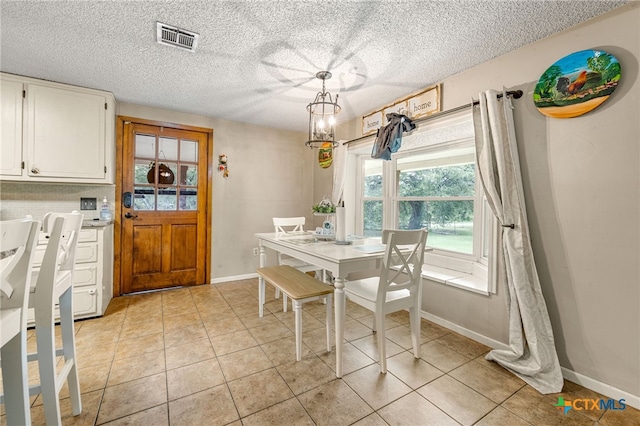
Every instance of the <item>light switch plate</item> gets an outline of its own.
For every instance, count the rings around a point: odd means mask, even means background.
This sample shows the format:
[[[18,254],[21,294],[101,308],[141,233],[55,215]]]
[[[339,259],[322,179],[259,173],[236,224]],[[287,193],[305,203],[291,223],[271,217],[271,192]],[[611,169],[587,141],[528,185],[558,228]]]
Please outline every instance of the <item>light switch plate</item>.
[[[83,210],[97,210],[97,199],[95,198],[81,198],[80,203],[80,209]]]

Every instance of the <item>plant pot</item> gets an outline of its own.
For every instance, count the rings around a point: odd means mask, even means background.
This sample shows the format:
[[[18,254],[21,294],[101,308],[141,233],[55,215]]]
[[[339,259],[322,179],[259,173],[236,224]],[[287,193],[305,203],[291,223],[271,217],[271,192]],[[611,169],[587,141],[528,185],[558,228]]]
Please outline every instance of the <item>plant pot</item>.
[[[158,183],[165,185],[170,185],[174,183],[175,177],[173,171],[169,167],[162,163],[159,165],[158,176]],[[155,163],[153,161],[147,174],[147,181],[152,184],[155,183]]]

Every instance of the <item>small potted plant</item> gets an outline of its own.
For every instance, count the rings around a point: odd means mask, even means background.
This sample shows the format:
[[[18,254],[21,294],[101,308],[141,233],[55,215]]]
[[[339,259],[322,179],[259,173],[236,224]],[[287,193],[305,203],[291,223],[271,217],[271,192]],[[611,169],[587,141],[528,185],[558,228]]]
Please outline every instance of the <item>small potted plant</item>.
[[[331,201],[330,201],[326,195],[325,195],[323,199],[318,203],[312,206],[312,209],[314,213],[326,214],[335,213],[335,207]]]

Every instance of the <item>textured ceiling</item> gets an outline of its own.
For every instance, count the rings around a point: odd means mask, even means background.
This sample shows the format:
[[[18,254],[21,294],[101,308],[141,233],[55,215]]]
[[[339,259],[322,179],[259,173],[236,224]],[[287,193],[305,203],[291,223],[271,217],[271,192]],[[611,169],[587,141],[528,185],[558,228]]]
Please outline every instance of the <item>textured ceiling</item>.
[[[623,4],[628,1],[399,1],[16,1],[0,0],[1,45],[0,68],[5,72],[109,91],[121,102],[133,103],[279,128],[306,131],[308,117],[305,108],[322,86],[315,76],[317,71],[330,70],[334,77],[326,83],[331,94],[339,93],[343,121],[359,116],[478,64],[587,20]],[[201,34],[197,52],[193,53],[158,44],[154,39],[157,21]]]

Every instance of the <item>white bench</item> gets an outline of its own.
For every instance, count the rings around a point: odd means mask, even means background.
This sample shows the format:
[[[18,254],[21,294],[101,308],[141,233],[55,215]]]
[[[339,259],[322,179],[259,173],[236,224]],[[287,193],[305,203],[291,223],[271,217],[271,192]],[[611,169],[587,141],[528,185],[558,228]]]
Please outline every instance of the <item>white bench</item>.
[[[326,319],[327,341],[327,351],[331,351],[332,307],[332,299],[334,288],[290,266],[282,265],[256,269],[257,273],[264,281],[269,283],[278,289],[292,300],[295,317],[296,360],[301,361],[302,345],[302,304],[309,301],[318,300],[326,300]],[[264,289],[264,284],[261,283],[259,302],[259,316],[263,317]]]

